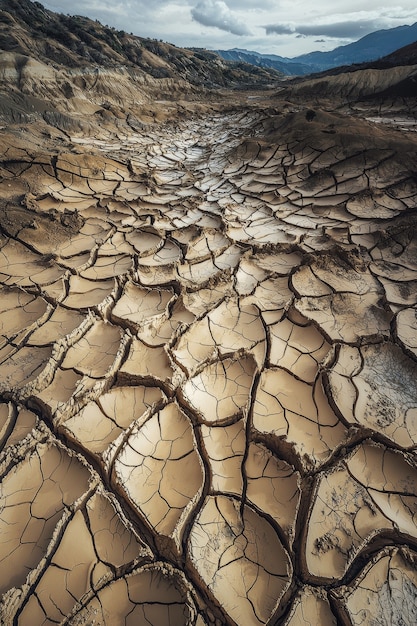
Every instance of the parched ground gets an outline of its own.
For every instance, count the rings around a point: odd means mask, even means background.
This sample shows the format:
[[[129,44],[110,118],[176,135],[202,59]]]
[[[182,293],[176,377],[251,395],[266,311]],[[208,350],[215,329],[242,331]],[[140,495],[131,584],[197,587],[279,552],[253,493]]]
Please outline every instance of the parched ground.
[[[411,625],[417,623],[417,217],[417,137],[400,117],[329,111],[272,100],[266,103],[255,95],[244,107],[187,106],[177,119],[146,119],[94,138],[90,128],[62,131],[46,124],[12,124],[2,129],[0,195],[0,562],[1,624],[14,626],[67,625],[149,626],[342,626]]]

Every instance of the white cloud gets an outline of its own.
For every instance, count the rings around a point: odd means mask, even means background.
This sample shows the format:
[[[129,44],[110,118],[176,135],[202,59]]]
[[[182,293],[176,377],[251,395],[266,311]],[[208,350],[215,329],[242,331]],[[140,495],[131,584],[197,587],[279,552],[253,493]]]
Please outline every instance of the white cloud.
[[[227,32],[240,36],[249,35],[250,31],[244,23],[240,21],[223,0],[202,0],[191,11],[192,16],[195,21],[205,26],[218,28]]]

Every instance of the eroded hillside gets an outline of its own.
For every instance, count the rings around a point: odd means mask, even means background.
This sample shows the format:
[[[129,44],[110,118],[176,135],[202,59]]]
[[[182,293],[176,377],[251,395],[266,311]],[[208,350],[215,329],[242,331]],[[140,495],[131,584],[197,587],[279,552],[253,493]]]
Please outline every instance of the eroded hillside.
[[[276,626],[414,624],[417,616],[417,464],[417,319],[416,142],[413,101],[343,101],[343,94],[313,104],[293,88],[278,92],[209,92],[176,83],[177,92],[168,99],[166,79],[141,81],[120,70],[118,83],[100,70],[95,79],[67,68],[10,52],[3,59],[0,197],[0,616],[3,625]]]

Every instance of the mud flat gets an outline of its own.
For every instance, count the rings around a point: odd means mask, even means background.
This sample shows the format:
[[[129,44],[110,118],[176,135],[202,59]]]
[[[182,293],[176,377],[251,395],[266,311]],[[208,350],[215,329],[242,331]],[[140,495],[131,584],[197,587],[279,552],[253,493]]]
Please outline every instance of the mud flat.
[[[265,108],[259,96],[233,107],[189,105],[180,117],[160,115],[136,130],[120,122],[102,127],[101,135],[36,124],[11,124],[2,129],[0,195],[0,580],[2,624],[17,626],[49,625],[262,626],[413,624],[417,621],[417,324],[416,135],[376,123],[351,109],[337,112],[273,99]]]

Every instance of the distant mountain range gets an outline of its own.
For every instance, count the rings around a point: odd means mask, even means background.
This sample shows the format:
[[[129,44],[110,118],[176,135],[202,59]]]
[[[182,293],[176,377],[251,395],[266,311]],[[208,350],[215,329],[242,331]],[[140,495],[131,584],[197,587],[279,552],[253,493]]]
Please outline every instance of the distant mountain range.
[[[390,29],[376,31],[365,36],[359,40],[350,44],[338,47],[331,51],[325,52],[318,51],[291,58],[259,53],[242,49],[220,50],[215,50],[224,60],[249,63],[258,67],[275,69],[287,75],[304,75],[323,71],[337,67],[377,60],[407,45],[417,41],[417,22],[410,26],[401,26]]]

